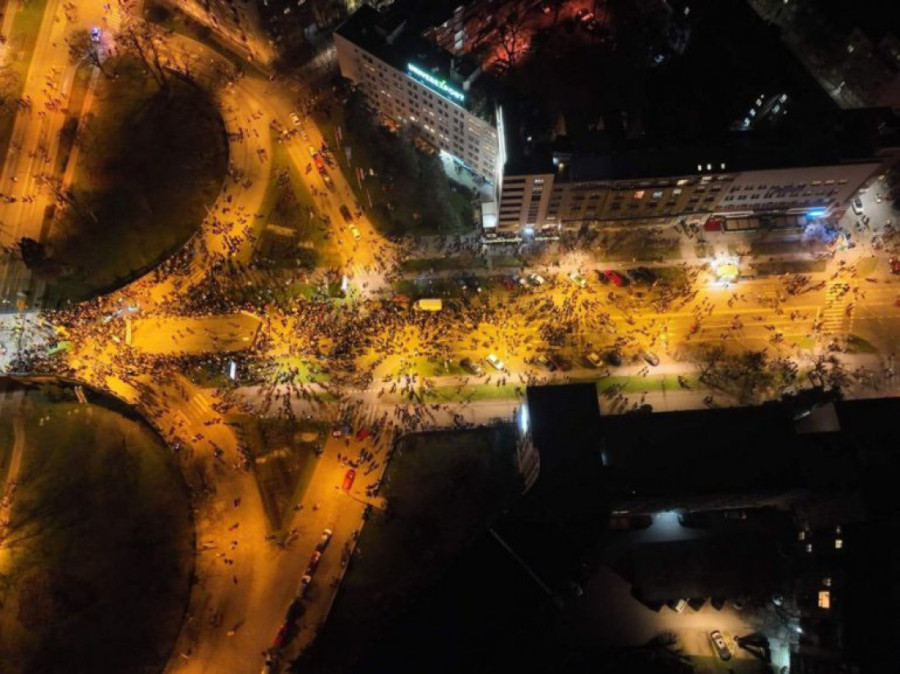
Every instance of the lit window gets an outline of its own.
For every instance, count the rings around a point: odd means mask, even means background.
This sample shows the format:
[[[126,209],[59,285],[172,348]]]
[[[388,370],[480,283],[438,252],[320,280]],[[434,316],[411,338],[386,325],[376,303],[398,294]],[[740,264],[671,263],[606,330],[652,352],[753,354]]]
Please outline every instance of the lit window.
[[[703,169],[702,164],[698,164],[697,166],[697,170],[702,172]]]
[[[842,549],[843,545],[842,539],[838,538],[836,539],[835,540],[834,545],[835,549]]]
[[[664,192],[660,191],[654,191],[652,194],[652,199],[658,199],[662,198]]]
[[[675,195],[680,195],[682,192],[682,190],[678,188],[674,188],[672,192],[674,196]]]
[[[830,591],[826,590],[818,591],[818,607],[824,609],[830,609]]]
[[[836,525],[835,529],[835,533],[839,536],[842,532],[841,527],[840,525]]]
[[[643,190],[639,190],[634,193],[634,199],[638,200],[642,199],[644,195],[644,191]]]
[[[832,581],[831,577],[826,577],[822,579],[822,584],[826,587],[831,587],[832,583]]]
[[[812,553],[812,549],[813,549],[812,543],[807,543],[806,545],[806,549],[807,553]]]

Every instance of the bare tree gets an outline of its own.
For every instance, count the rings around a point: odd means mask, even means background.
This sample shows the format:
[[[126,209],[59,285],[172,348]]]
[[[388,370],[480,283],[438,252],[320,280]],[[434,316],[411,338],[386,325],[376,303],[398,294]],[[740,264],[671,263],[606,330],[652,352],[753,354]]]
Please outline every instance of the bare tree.
[[[160,38],[154,32],[150,24],[140,19],[132,17],[124,24],[117,37],[117,42],[122,49],[139,59],[147,71],[161,89],[168,89],[168,73],[164,65],[161,50]]]

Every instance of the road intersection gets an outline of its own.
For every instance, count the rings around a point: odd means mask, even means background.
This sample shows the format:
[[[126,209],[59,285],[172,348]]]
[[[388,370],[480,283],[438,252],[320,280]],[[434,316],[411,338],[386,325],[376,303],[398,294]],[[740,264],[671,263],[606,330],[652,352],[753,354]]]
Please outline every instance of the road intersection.
[[[378,270],[401,253],[397,246],[381,237],[365,214],[352,219],[362,234],[359,242],[350,237],[340,209],[358,210],[344,174],[331,169],[332,191],[307,167],[310,147],[322,148],[324,137],[307,116],[295,125],[289,117],[296,107],[279,80],[232,75],[218,100],[229,138],[229,176],[201,228],[172,261],[121,289],[78,307],[55,312],[22,312],[0,316],[0,372],[55,372],[121,398],[141,412],[178,453],[195,502],[197,569],[188,614],[168,669],[173,672],[257,672],[285,620],[310,556],[325,527],[335,532],[316,573],[286,656],[309,644],[328,612],[361,523],[369,486],[379,481],[395,434],[406,430],[474,425],[511,418],[527,384],[612,378],[639,382],[624,393],[600,397],[604,411],[623,411],[643,401],[658,410],[703,406],[711,392],[695,380],[704,363],[696,347],[725,344],[735,351],[762,350],[809,370],[832,343],[841,348],[849,335],[861,333],[877,348],[870,353],[841,356],[848,364],[877,374],[882,387],[894,387],[885,359],[900,328],[899,285],[880,250],[840,252],[805,279],[778,275],[723,287],[708,270],[687,266],[683,289],[669,297],[664,286],[621,289],[599,282],[600,264],[577,266],[589,280],[585,289],[567,280],[565,266],[542,287],[486,287],[482,293],[460,293],[460,312],[425,316],[381,301],[392,286]],[[266,216],[261,211],[272,176],[273,143],[281,142],[298,172],[317,190],[316,214],[328,221],[340,254],[342,272],[355,281],[359,299],[332,310],[321,303],[242,308],[223,316],[184,311],[185,306],[203,305],[202,285],[225,274],[226,265],[249,265]],[[290,544],[268,525],[252,458],[228,416],[233,412],[271,414],[273,405],[294,415],[347,423],[355,430],[382,428],[378,439],[328,438],[308,488],[283,528],[292,535]],[[233,388],[202,388],[165,359],[225,353],[241,357],[261,361],[315,364],[328,375],[317,381],[298,376],[299,366],[288,364],[285,381]],[[41,172],[39,147],[52,156],[63,114],[55,109],[40,117],[24,111],[13,134],[20,146],[4,163],[3,186],[20,174],[10,194],[28,195]],[[44,100],[43,81],[69,71],[62,31],[103,22],[101,3],[80,7],[74,26],[56,20],[57,3],[51,0],[34,60],[33,106]],[[231,62],[197,41],[176,34],[165,39],[169,64],[205,78],[204,63],[232,73]],[[10,241],[40,232],[44,201],[7,203],[1,217],[13,228]],[[348,458],[365,449],[377,455],[380,467],[359,478],[350,490],[342,489]],[[507,369],[479,375],[463,373],[458,364],[465,357],[481,363],[489,352],[501,357]],[[604,355],[622,351],[627,362],[595,369],[582,360],[590,351]],[[550,372],[535,362],[537,355],[562,353],[573,367]],[[640,379],[690,378],[689,386],[662,385],[641,395]],[[22,289],[19,272],[6,271],[6,288]],[[641,351],[659,355],[659,366],[640,359]],[[48,356],[63,341],[67,348]]]

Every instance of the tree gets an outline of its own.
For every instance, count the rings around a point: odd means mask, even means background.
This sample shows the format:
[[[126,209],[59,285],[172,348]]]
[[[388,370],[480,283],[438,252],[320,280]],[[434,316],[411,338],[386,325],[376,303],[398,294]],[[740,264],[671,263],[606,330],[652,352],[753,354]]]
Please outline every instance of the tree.
[[[134,17],[130,17],[122,27],[116,38],[118,44],[123,50],[139,59],[148,73],[156,82],[162,90],[168,90],[168,78],[167,71],[162,62],[162,57],[159,43],[150,24]]]

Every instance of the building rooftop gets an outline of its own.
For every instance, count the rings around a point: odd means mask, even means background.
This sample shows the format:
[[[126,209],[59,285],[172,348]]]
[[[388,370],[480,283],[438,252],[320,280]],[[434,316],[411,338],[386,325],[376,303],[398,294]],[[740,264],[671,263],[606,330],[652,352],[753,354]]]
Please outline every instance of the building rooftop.
[[[382,13],[367,5],[363,5],[337,28],[335,32],[396,69],[425,84],[451,102],[486,120],[493,122],[494,109],[489,81],[476,62],[468,58],[455,56],[437,47],[419,34],[411,24],[406,12],[399,6]]]
[[[697,0],[686,18],[675,12],[682,42],[658,55],[658,62],[626,50],[634,27],[624,20],[610,27],[616,47],[584,45],[550,59],[539,51],[522,66],[524,75],[510,82],[516,92],[503,102],[507,130],[508,173],[556,173],[570,181],[698,174],[697,166],[710,164],[714,172],[851,163],[871,159],[884,139],[885,121],[897,128],[897,117],[888,111],[843,113],[784,45],[776,28],[766,23],[741,0]],[[566,159],[561,170],[553,157]]]

